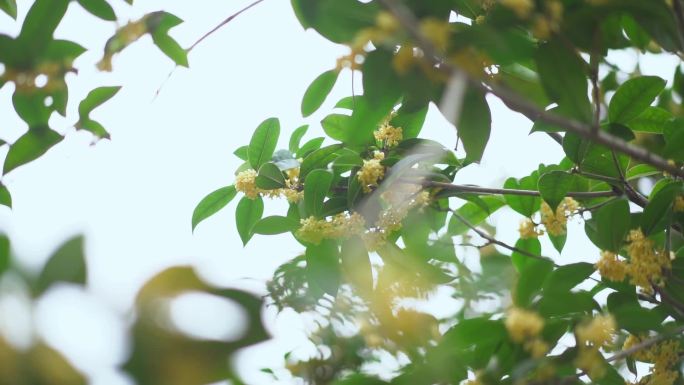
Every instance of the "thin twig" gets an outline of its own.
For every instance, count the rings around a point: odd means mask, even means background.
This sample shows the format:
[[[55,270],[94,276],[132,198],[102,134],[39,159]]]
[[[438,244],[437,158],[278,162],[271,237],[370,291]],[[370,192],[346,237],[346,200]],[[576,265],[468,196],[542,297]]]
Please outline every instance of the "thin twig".
[[[611,362],[625,358],[634,353],[652,346],[668,338],[673,335],[678,334],[684,333],[684,326],[682,326],[673,330],[651,338],[645,340],[627,349],[622,350],[607,358],[606,359],[607,362]]]
[[[482,195],[509,195],[532,196],[541,196],[539,191],[518,189],[492,188],[470,185],[458,185],[441,182],[431,181],[426,181],[422,184],[427,187],[437,187],[442,189],[468,193],[476,193]],[[612,197],[616,196],[616,193],[612,191],[600,191],[596,192],[570,192],[566,193],[566,197],[581,198],[591,198]]]
[[[202,36],[185,51],[189,53],[199,44],[204,40],[217,31],[241,14],[246,11],[264,1],[265,0],[257,0],[252,3],[226,18],[215,27],[211,30],[206,33]]]
[[[415,41],[416,45],[424,52],[426,58],[431,61],[436,67],[449,75],[462,74],[467,78],[470,85],[500,98],[509,108],[522,114],[534,121],[539,120],[562,127],[569,131],[624,154],[658,169],[679,177],[684,177],[684,171],[675,165],[669,163],[663,158],[643,148],[629,143],[603,130],[593,130],[591,126],[581,122],[563,117],[542,109],[535,104],[523,98],[518,94],[498,85],[484,83],[481,79],[477,78],[442,60],[431,42],[421,32],[416,18],[409,9],[395,0],[379,0],[397,19]]]

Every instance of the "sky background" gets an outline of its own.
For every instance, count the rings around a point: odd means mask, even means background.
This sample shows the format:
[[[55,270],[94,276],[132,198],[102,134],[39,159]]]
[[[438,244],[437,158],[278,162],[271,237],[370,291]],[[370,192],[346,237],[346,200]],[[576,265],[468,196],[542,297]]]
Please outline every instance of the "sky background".
[[[64,353],[98,385],[129,384],[113,368],[126,359],[125,318],[141,285],[162,268],[179,264],[192,264],[207,281],[218,285],[244,287],[263,295],[264,282],[278,265],[303,251],[299,245],[285,235],[267,238],[258,235],[244,248],[236,232],[234,217],[235,202],[191,232],[190,220],[194,207],[208,192],[233,183],[233,172],[242,162],[231,153],[248,142],[255,127],[267,117],[279,117],[282,129],[280,147],[286,147],[291,131],[305,122],[312,125],[306,138],[321,136],[320,120],[328,113],[336,101],[351,94],[351,75],[345,71],[324,106],[309,119],[300,116],[300,100],[307,86],[319,74],[334,67],[336,58],[348,52],[346,48],[330,43],[312,31],[303,31],[286,0],[265,0],[201,43],[189,56],[190,69],[179,68],[164,82],[174,65],[145,37],[114,58],[114,72],[105,75],[95,70],[106,39],[114,33],[117,25],[96,19],[73,2],[55,35],[78,42],[90,50],[75,62],[79,76],[69,75],[70,103],[68,119],[53,115],[52,125],[67,138],[39,160],[15,170],[1,179],[13,193],[14,209],[0,208],[0,228],[9,234],[22,266],[32,272],[40,268],[53,250],[72,235],[85,234],[89,282],[85,292],[67,286],[51,290],[30,313],[16,298],[0,298],[0,330],[19,345],[30,340],[23,326],[35,321],[41,336]],[[457,175],[456,182],[500,187],[508,176],[523,177],[542,163],[558,163],[563,150],[543,134],[528,135],[532,123],[520,115],[509,112],[496,100],[490,100],[493,113],[493,132],[481,165],[470,166]],[[185,48],[232,13],[247,5],[247,1],[223,1],[137,0],[133,8],[120,1],[111,1],[122,23],[162,8],[186,20],[171,33]],[[270,379],[258,370],[263,367],[282,368],[282,354],[291,350],[304,354],[310,350],[303,333],[307,323],[288,311],[279,316],[268,310],[264,316],[276,339],[242,352],[235,360],[248,383],[267,383]],[[174,305],[175,322],[188,330],[208,336],[226,337],[241,320],[229,307],[221,306],[205,298],[188,297]],[[112,139],[95,142],[89,133],[73,131],[77,105],[90,89],[100,85],[123,85],[121,92],[91,115],[111,132]],[[13,143],[27,128],[11,109],[12,85],[0,89],[0,137]],[[596,261],[596,250],[580,236],[580,223],[570,225],[569,239],[561,261]],[[455,131],[433,107],[421,134],[452,147],[456,137]],[[507,210],[492,217],[502,240],[515,243],[520,216]],[[670,78],[674,63],[642,56],[642,71]],[[16,36],[20,25],[2,13],[0,20],[0,32]],[[634,55],[614,55],[615,62],[628,68],[636,63]],[[23,18],[32,1],[19,0],[19,21]],[[451,301],[434,306],[444,312],[457,310]],[[282,204],[267,201],[267,213],[284,208]],[[553,255],[549,242],[544,244],[547,255]],[[356,78],[356,91],[361,90],[361,80]]]

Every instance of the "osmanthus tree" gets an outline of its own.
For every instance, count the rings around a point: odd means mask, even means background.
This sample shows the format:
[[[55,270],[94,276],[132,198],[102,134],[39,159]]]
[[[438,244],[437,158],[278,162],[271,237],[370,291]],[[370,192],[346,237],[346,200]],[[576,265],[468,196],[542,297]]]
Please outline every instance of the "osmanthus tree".
[[[302,255],[279,267],[268,286],[273,304],[314,315],[320,327],[310,335],[320,354],[302,362],[289,359],[288,369],[307,383],[368,384],[566,384],[576,383],[669,385],[683,382],[680,371],[684,325],[684,168],[684,122],[680,105],[684,92],[684,74],[678,64],[670,85],[660,76],[642,76],[638,68],[627,73],[613,61],[612,51],[647,52],[676,60],[684,56],[684,8],[681,0],[291,0],[300,24],[349,49],[349,54],[338,59],[338,66],[316,77],[303,96],[301,112],[305,118],[319,108],[344,69],[362,74],[363,93],[343,98],[321,123],[326,136],[304,140],[306,125],[292,131],[287,149],[279,149],[280,121],[271,117],[256,128],[249,144],[235,150],[244,163],[237,171],[234,184],[211,193],[195,208],[193,227],[240,196],[235,212],[238,233],[245,244],[256,234],[272,235],[288,233],[302,244]],[[558,164],[543,164],[521,179],[509,178],[500,189],[452,184],[458,172],[480,161],[490,136],[491,116],[487,95],[499,98],[507,107],[531,119],[533,135],[548,135],[558,142]],[[586,237],[599,249],[591,263],[558,264],[553,250],[541,250],[540,237],[548,237],[558,253],[564,248],[568,219],[583,220]],[[435,103],[459,133],[457,147],[466,150],[463,158],[451,148],[419,136],[429,103]],[[513,245],[497,240],[486,219],[506,205],[520,215],[520,239]],[[440,320],[416,307],[415,302],[446,286],[462,304],[451,316]],[[286,199],[290,208],[278,215],[263,217],[270,199]],[[454,251],[463,243],[479,250],[479,261],[466,261]],[[398,370],[372,371],[373,363],[394,356]],[[521,146],[500,157],[516,156]]]

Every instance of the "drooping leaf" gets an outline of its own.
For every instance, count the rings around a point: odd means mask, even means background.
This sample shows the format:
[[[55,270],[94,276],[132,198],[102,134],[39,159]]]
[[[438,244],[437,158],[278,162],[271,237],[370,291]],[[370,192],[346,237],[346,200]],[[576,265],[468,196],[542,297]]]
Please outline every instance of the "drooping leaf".
[[[302,101],[301,108],[302,116],[307,117],[314,113],[323,103],[336,83],[339,73],[336,69],[332,69],[321,74],[310,84],[305,93]]]
[[[462,142],[466,152],[466,159],[477,162],[481,159],[490,136],[491,126],[491,113],[484,93],[469,86],[464,96],[462,108],[457,126],[458,135]]]
[[[199,223],[210,217],[226,206],[237,194],[236,188],[232,185],[231,186],[223,187],[216,190],[204,197],[195,208],[192,217],[192,232]]]
[[[4,173],[6,174],[18,167],[34,160],[38,158],[64,138],[56,132],[46,127],[32,129],[19,138],[16,142],[12,144],[4,162]]]
[[[67,241],[48,259],[39,276],[36,289],[38,293],[43,293],[52,285],[59,282],[63,282],[84,285],[86,281],[87,274],[86,263],[84,253],[84,241],[82,236],[77,236]]]
[[[252,232],[256,234],[271,235],[279,234],[294,231],[299,227],[299,222],[291,218],[280,216],[269,216],[261,219],[254,225]]]
[[[258,195],[254,200],[247,197],[243,197],[238,204],[235,215],[236,221],[236,227],[244,246],[250,240],[253,234],[252,230],[254,226],[261,218],[263,214],[264,206],[262,198]]]
[[[609,120],[613,123],[627,123],[642,114],[650,105],[665,87],[665,81],[657,76],[641,76],[627,81],[620,86],[610,101],[608,112]]]
[[[257,187],[266,190],[272,190],[280,188],[285,187],[285,179],[281,170],[278,166],[273,163],[269,162],[263,164],[259,169],[255,182]]]
[[[304,201],[307,214],[315,216],[319,216],[323,208],[324,200],[331,187],[333,179],[333,174],[325,170],[318,169],[310,172],[306,178],[306,181],[304,189]]]
[[[188,67],[187,51],[180,46],[168,33],[170,29],[184,22],[178,17],[167,12],[160,11],[154,14],[154,17],[148,23],[151,28],[151,35],[154,43],[159,49],[179,66]]]
[[[262,122],[256,129],[253,134],[249,145],[248,152],[249,161],[252,167],[258,170],[262,165],[270,160],[276,148],[280,132],[280,124],[278,118],[269,118]]]
[[[575,183],[573,175],[563,171],[551,171],[540,176],[538,183],[538,188],[542,198],[548,203],[552,210],[555,210],[560,203],[565,197]]]

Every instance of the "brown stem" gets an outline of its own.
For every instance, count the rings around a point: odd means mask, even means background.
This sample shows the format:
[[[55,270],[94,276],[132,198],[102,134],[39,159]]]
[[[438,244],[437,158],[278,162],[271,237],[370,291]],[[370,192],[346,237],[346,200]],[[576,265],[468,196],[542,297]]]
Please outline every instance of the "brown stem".
[[[629,143],[602,130],[595,130],[590,126],[579,121],[562,117],[542,109],[533,103],[523,98],[518,94],[496,84],[485,84],[481,79],[474,77],[441,59],[439,54],[430,41],[426,39],[421,32],[417,20],[410,10],[395,0],[379,0],[397,19],[415,41],[416,45],[424,52],[426,58],[432,62],[435,66],[449,75],[461,74],[467,78],[470,85],[496,96],[502,100],[509,108],[523,114],[531,120],[541,120],[547,123],[562,127],[569,131],[631,157],[642,162],[650,165],[662,171],[666,171],[672,175],[684,178],[684,170],[670,164],[663,158],[643,148]]]
[[[455,191],[469,193],[476,193],[482,195],[509,195],[532,196],[540,196],[539,191],[518,189],[492,188],[470,185],[458,185],[441,182],[431,181],[426,181],[422,184],[427,187],[435,187]],[[616,193],[612,191],[600,191],[598,192],[568,192],[565,196],[577,198],[591,198],[612,197],[616,196]]]
[[[206,33],[202,36],[185,51],[190,52],[199,44],[204,40],[244,12],[264,1],[265,0],[257,0],[243,8],[242,9],[226,18],[211,30]]]

